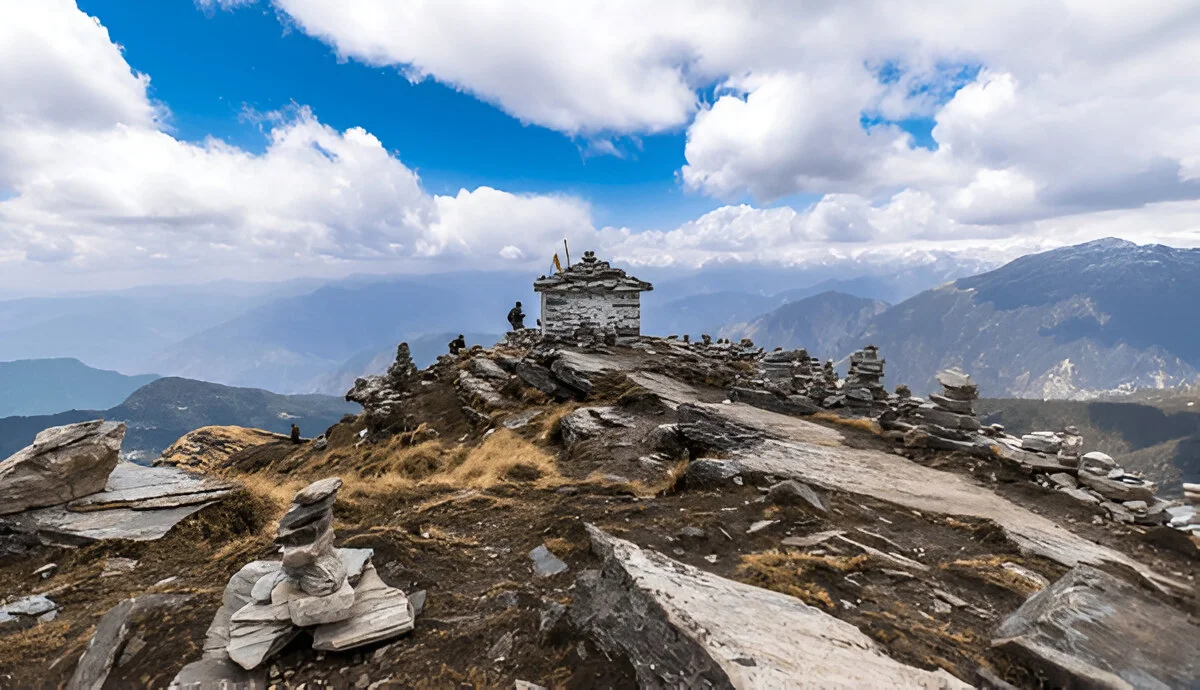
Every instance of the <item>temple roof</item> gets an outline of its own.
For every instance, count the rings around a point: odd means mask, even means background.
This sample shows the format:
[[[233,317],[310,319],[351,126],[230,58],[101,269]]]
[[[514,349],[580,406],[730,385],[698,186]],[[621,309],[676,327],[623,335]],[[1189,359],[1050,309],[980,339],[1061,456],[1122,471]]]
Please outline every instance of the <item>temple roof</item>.
[[[561,272],[550,276],[542,276],[534,282],[534,292],[612,291],[617,292],[633,292],[650,291],[654,287],[649,283],[628,275],[623,270],[614,268],[607,262],[598,260],[593,251],[586,251],[581,261],[568,267]]]

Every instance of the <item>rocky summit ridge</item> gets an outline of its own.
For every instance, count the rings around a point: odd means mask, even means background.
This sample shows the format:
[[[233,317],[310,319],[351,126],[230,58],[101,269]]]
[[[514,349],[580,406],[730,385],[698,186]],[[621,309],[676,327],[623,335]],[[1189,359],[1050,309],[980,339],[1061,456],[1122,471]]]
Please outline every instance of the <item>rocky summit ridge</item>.
[[[1197,487],[1186,484],[1175,501],[1067,428],[1014,435],[975,416],[980,387],[965,370],[938,372],[939,391],[924,398],[883,386],[887,352],[869,346],[853,354],[846,378],[804,350],[763,351],[748,340],[582,336],[561,342],[519,330],[490,349],[473,347],[418,370],[403,344],[387,374],[359,379],[346,397],[364,408],[308,441],[204,428],[180,440],[159,467],[137,468],[74,456],[107,483],[76,488],[55,472],[41,477],[40,500],[0,521],[0,542],[10,555],[0,562],[0,683],[21,687],[297,687],[830,688],[1184,687],[1199,675]],[[64,539],[62,527],[32,519],[40,510],[92,521],[111,511],[152,513],[174,502],[190,511],[157,533],[137,538],[112,529],[85,540]],[[106,426],[48,432],[71,442],[22,450],[16,460],[63,452]]]

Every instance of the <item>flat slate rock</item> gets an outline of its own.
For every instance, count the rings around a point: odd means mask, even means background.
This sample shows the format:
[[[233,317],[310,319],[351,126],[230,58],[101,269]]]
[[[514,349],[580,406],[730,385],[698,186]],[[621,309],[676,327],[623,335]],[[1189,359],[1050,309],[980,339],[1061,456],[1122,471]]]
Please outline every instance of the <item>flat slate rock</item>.
[[[337,477],[330,477],[315,482],[298,492],[293,499],[293,503],[301,505],[309,505],[325,499],[330,496],[335,494],[341,488],[343,481]]]
[[[991,644],[1023,658],[1044,676],[1049,687],[1067,687],[1121,689],[1146,688],[1163,689],[1195,687],[1200,674],[1200,628],[1188,621],[1186,614],[1155,599],[1128,582],[1088,566],[1079,566],[1030,598],[1000,625]]]
[[[602,570],[582,573],[576,582],[576,598],[569,614],[574,624],[590,632],[603,650],[630,658],[642,688],[702,687],[707,688],[970,688],[944,670],[926,671],[895,661],[859,629],[787,595],[722,578],[611,536],[588,524],[594,550],[605,559]]]
[[[529,552],[528,556],[533,563],[534,573],[539,577],[548,577],[568,571],[568,565],[556,556],[544,545],[540,545]]]
[[[355,591],[355,600],[348,619],[316,627],[312,632],[313,640],[313,649],[325,651],[340,651],[392,638],[411,631],[414,626],[414,612],[408,599],[401,590],[388,586],[378,575],[374,567],[366,567]]]
[[[228,659],[215,659],[208,658],[187,664],[174,678],[168,687],[169,690],[266,690],[268,684],[265,671],[247,671]]]
[[[137,541],[147,541],[161,538],[183,519],[211,504],[208,502],[159,510],[136,510],[129,508],[121,508],[84,512],[71,511],[62,506],[39,509],[25,514],[42,544],[75,546],[106,539],[127,539]]]
[[[89,511],[120,507],[139,509],[170,508],[207,502],[225,496],[236,487],[232,484],[189,473],[171,466],[147,467],[128,462],[120,462],[112,470],[104,490],[75,500],[67,504],[67,509],[75,511]]]

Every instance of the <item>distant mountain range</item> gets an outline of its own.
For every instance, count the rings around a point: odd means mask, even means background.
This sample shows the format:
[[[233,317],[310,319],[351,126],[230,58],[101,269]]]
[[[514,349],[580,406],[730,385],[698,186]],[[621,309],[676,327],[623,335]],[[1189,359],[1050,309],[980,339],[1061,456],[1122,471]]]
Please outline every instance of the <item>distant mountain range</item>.
[[[262,390],[234,387],[173,377],[158,379],[138,389],[121,404],[105,410],[72,410],[49,415],[6,417],[0,420],[0,460],[30,443],[36,434],[44,428],[98,418],[126,422],[129,428],[121,451],[138,459],[150,460],[184,434],[202,426],[215,425],[233,425],[259,428],[285,434],[295,422],[305,436],[316,436],[347,414],[360,412],[360,407],[339,397],[320,395],[279,395]]]
[[[728,331],[750,334],[758,345],[833,349],[842,358],[867,343],[878,345],[886,361],[887,384],[905,383],[919,393],[935,390],[934,376],[941,368],[960,366],[974,377],[985,396],[1090,399],[1116,391],[1168,387],[1200,379],[1200,320],[1195,318],[1200,287],[1200,250],[1138,245],[1120,240],[1107,239],[1023,257],[992,271],[935,287],[863,320],[861,310],[873,308],[851,298],[824,295],[785,306]]]
[[[747,323],[735,324],[722,329],[720,335],[735,340],[750,338],[757,343],[790,349],[804,347],[812,356],[837,359],[844,353],[855,348],[854,335],[862,332],[873,318],[885,311],[889,306],[884,302],[832,291],[828,291],[785,304]]]
[[[117,405],[136,390],[159,377],[152,375],[128,376],[112,371],[94,369],[73,358],[59,358],[0,362],[0,417],[19,415],[44,415],[72,409],[103,409]]]

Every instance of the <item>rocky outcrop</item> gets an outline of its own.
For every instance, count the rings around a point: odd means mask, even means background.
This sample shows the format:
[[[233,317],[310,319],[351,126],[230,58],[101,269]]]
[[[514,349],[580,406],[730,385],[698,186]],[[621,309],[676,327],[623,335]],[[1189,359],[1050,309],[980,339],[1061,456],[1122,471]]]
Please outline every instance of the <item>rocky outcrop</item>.
[[[1154,599],[1135,586],[1095,568],[1080,565],[1050,586],[1032,596],[1000,625],[991,645],[1007,650],[1033,667],[1048,686],[1113,689],[1193,687],[1200,674],[1200,630],[1185,614]]]
[[[87,422],[45,429],[36,436],[33,443],[0,463],[0,515],[18,513],[29,509],[61,504],[103,490],[110,474],[116,465],[127,426],[123,423],[96,420]]]
[[[115,466],[101,490],[60,505],[37,509],[0,518],[0,528],[11,533],[29,536],[44,544],[75,546],[106,539],[152,540],[160,538],[184,518],[230,494],[236,487],[230,483],[194,475],[172,467],[144,467],[120,461]]]
[[[263,444],[287,440],[286,436],[262,430],[233,426],[207,426],[195,430],[181,437],[162,452],[161,456],[153,461],[153,466],[171,466],[203,473],[209,473],[222,468],[230,457],[243,450]]]
[[[583,572],[576,581],[576,597],[569,616],[575,625],[590,632],[594,640],[608,653],[629,657],[642,688],[786,688],[812,687],[970,688],[943,670],[932,672],[911,667],[891,659],[857,628],[789,596],[722,578],[611,536],[589,524],[593,550],[605,560],[600,570]]]
[[[99,690],[103,687],[113,667],[122,656],[131,656],[132,639],[142,640],[140,646],[145,647],[145,638],[151,636],[155,621],[186,603],[191,598],[185,595],[147,594],[123,601],[107,612],[100,620],[92,637],[77,664],[73,676],[66,686],[67,690]]]

